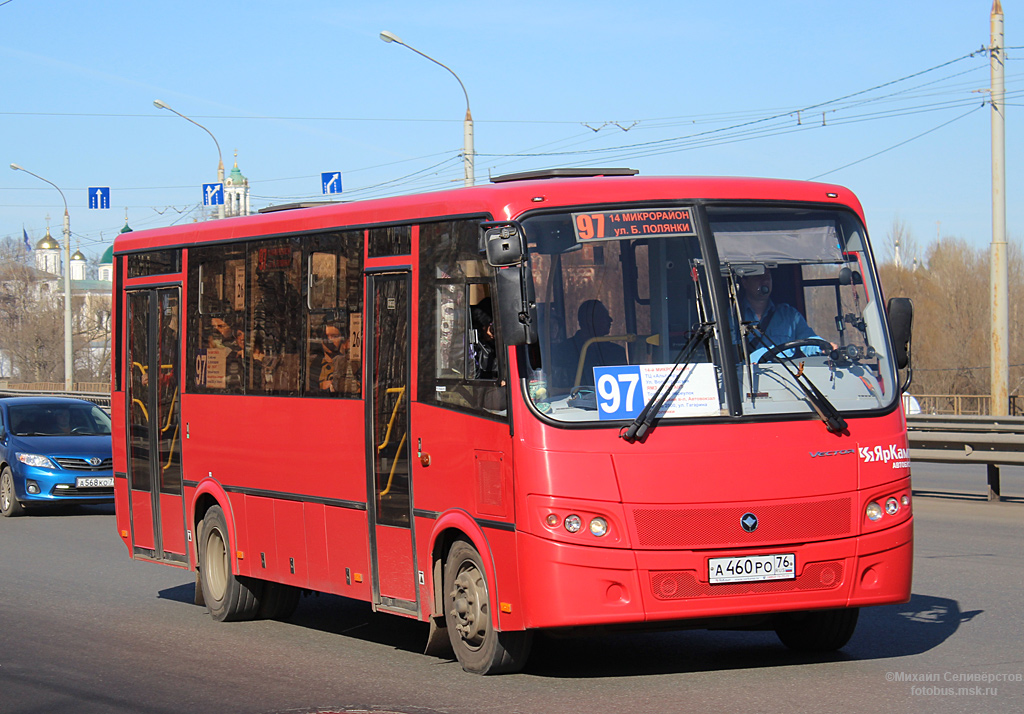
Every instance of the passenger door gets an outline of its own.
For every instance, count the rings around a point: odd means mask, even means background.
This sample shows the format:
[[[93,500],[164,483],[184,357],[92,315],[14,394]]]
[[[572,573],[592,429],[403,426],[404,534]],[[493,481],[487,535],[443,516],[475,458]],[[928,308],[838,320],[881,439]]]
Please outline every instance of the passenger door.
[[[182,486],[180,412],[180,287],[132,290],[128,295],[128,390],[128,479],[134,555],[156,560],[187,564],[185,514]]]
[[[368,494],[373,596],[378,608],[418,614],[413,518],[413,486],[411,477],[409,403],[412,396],[409,383],[411,347],[410,322],[410,273],[394,272],[368,275],[368,321],[370,326],[366,347],[367,373]]]

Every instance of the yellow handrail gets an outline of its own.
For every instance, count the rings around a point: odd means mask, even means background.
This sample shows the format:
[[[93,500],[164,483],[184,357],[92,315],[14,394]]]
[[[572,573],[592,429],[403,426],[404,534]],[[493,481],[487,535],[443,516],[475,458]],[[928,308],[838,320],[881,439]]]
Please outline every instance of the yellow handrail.
[[[381,492],[380,497],[386,496],[390,490],[397,465],[398,461],[398,455],[400,454],[407,437],[407,434],[403,434],[397,449],[396,454],[391,467],[387,484],[384,490]]]
[[[637,334],[629,333],[631,334],[616,335],[596,336],[586,340],[581,350],[577,368],[573,385],[574,388],[580,386],[583,371],[587,352],[590,346],[596,342],[613,342],[620,341],[628,343],[636,342],[637,338]]]
[[[137,397],[132,399],[133,404],[137,404],[142,410],[144,416],[147,422],[149,421],[148,411],[143,403]]]
[[[382,451],[388,445],[393,425],[397,417],[398,410],[404,396],[405,388],[405,387],[388,388],[386,391],[387,394],[398,393],[399,395],[394,407],[388,424],[383,442],[377,448],[378,452]]]

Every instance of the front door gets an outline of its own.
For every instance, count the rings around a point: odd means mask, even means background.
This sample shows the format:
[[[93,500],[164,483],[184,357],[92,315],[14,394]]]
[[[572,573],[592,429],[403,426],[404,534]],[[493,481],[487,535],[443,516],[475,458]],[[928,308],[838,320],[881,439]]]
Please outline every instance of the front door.
[[[184,504],[182,489],[180,410],[179,329],[180,287],[165,287],[128,292],[128,362],[131,377],[128,386],[128,475],[132,520],[133,554],[163,561],[187,563]]]
[[[413,502],[409,422],[409,402],[412,397],[409,386],[411,344],[410,331],[410,276],[407,272],[368,275],[370,329],[366,347],[368,391],[367,405],[368,455],[368,495],[373,563],[373,591],[375,603],[379,608],[418,613],[412,508]]]

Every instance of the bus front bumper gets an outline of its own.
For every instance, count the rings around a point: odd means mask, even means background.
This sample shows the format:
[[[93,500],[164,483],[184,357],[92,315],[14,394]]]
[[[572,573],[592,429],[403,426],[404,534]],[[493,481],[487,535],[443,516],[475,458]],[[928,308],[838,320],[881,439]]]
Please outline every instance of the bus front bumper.
[[[584,547],[559,543],[523,533],[519,536],[520,562],[527,565],[520,574],[520,587],[525,609],[525,623],[527,628],[541,628],[638,623],[751,615],[789,611],[865,606],[905,602],[910,596],[913,551],[912,518],[884,531],[847,539],[742,551],[637,551],[625,549]],[[796,558],[796,578],[720,584],[708,583],[708,560],[712,558],[792,552]]]

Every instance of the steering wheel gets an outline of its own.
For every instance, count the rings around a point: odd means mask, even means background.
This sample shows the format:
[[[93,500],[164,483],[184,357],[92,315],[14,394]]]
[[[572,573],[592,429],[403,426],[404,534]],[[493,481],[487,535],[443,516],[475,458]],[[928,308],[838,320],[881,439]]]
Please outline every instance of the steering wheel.
[[[798,351],[801,356],[807,356],[800,347],[819,347],[827,356],[833,349],[832,344],[825,340],[820,338],[807,338],[790,341],[771,347],[757,360],[757,364],[762,364],[771,361],[778,361],[779,354],[788,350],[794,349]]]

